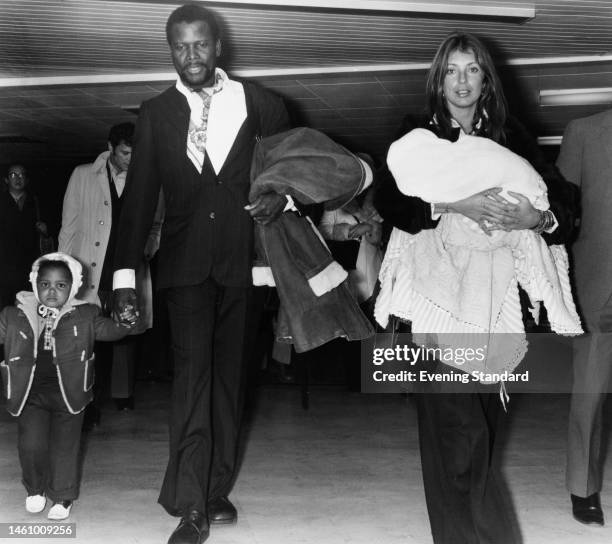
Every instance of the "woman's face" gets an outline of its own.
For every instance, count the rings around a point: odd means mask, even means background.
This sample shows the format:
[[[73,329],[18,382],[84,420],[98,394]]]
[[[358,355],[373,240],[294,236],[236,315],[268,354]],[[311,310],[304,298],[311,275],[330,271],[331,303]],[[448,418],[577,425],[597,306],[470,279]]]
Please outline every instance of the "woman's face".
[[[453,117],[462,110],[471,109],[475,111],[478,100],[482,92],[484,75],[473,51],[470,49],[466,51],[454,50],[449,56],[443,86],[444,94],[449,111]],[[461,113],[465,114],[465,110]]]

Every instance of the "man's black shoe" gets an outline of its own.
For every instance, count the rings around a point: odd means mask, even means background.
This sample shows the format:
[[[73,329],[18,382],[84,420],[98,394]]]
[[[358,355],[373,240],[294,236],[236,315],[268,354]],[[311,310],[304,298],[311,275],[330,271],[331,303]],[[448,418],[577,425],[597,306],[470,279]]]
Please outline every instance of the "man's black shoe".
[[[168,544],[201,544],[206,541],[209,535],[209,529],[205,514],[196,510],[192,510],[189,514],[182,517],[179,524],[168,540]]]
[[[601,507],[599,493],[595,493],[585,498],[583,498],[572,494],[571,497],[573,516],[575,519],[581,523],[591,525],[604,525],[604,519],[603,512]]]
[[[208,506],[208,517],[210,525],[227,524],[232,524],[237,522],[237,510],[227,497],[219,497],[209,501]]]

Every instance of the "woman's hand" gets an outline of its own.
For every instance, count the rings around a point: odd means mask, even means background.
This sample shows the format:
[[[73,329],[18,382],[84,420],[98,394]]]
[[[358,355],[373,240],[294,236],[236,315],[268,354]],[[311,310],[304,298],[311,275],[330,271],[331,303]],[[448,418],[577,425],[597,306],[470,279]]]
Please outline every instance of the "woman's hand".
[[[505,228],[505,221],[512,223],[515,221],[519,208],[518,204],[512,204],[498,194],[503,190],[499,187],[493,187],[480,192],[458,201],[448,204],[447,207],[450,211],[461,214],[477,222],[482,229],[486,234],[490,234],[494,230],[510,230]]]
[[[518,230],[531,229],[538,225],[540,218],[540,213],[523,194],[508,191],[508,194],[519,201],[514,206],[515,211],[511,213],[507,213],[501,223],[490,228],[490,230],[495,230],[500,229],[508,231],[513,230]]]

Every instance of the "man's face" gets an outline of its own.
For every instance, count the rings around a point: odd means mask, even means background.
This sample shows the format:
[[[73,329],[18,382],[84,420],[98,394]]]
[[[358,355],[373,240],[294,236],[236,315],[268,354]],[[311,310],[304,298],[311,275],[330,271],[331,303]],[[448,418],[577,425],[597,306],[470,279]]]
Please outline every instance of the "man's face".
[[[51,308],[62,308],[68,299],[72,285],[72,278],[64,268],[47,267],[37,276],[37,285],[38,297],[41,303]]]
[[[192,89],[196,90],[213,85],[217,58],[221,52],[221,45],[220,40],[214,38],[207,23],[203,21],[196,21],[191,23],[183,22],[174,24],[170,31],[170,47],[173,64],[183,83]]]
[[[13,165],[8,169],[7,176],[5,179],[5,181],[8,186],[10,191],[16,193],[20,193],[24,191],[27,183],[27,173],[24,167],[20,165]]]
[[[124,142],[119,143],[119,144],[113,148],[109,141],[110,160],[113,165],[120,172],[128,171],[127,170],[131,159],[132,147]]]

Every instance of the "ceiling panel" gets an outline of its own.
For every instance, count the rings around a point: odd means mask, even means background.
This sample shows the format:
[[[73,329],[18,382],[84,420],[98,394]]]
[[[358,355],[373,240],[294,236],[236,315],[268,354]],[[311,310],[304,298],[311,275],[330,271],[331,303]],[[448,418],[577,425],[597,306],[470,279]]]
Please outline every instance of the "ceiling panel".
[[[294,9],[214,3],[213,9],[220,15],[225,33],[225,65],[230,71],[284,68],[293,70],[293,75],[257,78],[262,84],[284,97],[298,122],[318,128],[359,149],[381,156],[405,113],[418,113],[424,108],[425,69],[375,72],[370,67],[430,62],[438,44],[449,31],[460,29],[478,34],[488,42],[502,66],[501,72],[513,104],[537,135],[559,135],[570,119],[599,111],[608,106],[540,107],[537,100],[540,89],[612,86],[612,62],[543,64],[541,59],[612,54],[612,1],[537,0],[521,4],[536,6],[536,18],[526,21],[421,14],[411,15],[376,11]],[[90,158],[103,148],[110,125],[135,118],[134,109],[169,85],[170,81],[119,83],[113,75],[172,73],[164,32],[165,18],[180,2],[104,0],[0,0],[0,78],[34,78],[42,76],[88,76],[105,73],[108,83],[53,86],[0,86],[0,137],[5,143],[0,148],[0,162],[38,160],[76,163]],[[353,66],[353,73],[296,75],[301,69]],[[472,4],[516,5],[522,2],[470,0]],[[504,62],[530,58],[535,65],[507,66]],[[339,0],[338,6],[351,5]]]
[[[523,23],[487,18],[472,19],[465,17],[446,18],[439,16],[352,12],[348,10],[326,11],[256,7],[216,7],[224,26],[227,39],[227,66],[233,70],[267,67],[307,67],[385,63],[427,62],[446,33],[459,28],[478,34],[493,43],[501,56],[514,57],[605,54],[612,50],[612,7],[609,1],[537,0],[535,19]],[[3,39],[0,44],[1,76],[67,75],[84,71],[101,74],[108,73],[152,72],[171,69],[164,33],[164,22],[176,3],[82,0],[3,0],[0,27]]]

